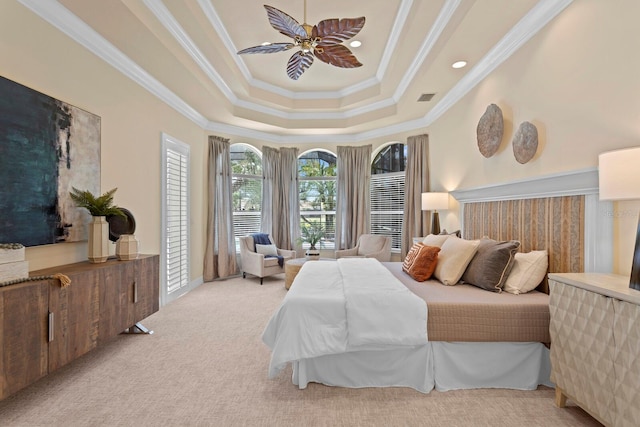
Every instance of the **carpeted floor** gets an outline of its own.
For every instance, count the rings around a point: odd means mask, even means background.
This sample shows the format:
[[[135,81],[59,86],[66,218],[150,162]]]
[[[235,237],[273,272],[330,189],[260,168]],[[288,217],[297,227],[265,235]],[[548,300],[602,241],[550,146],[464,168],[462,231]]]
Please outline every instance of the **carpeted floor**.
[[[260,287],[258,280],[237,278],[205,284],[152,315],[142,323],[154,331],[154,335],[120,335],[105,346],[90,353],[0,403],[0,425],[7,426],[365,426],[594,426],[599,424],[572,403],[565,410],[554,406],[554,390],[544,387],[534,391],[492,389],[421,393],[406,388],[362,389],[345,389],[313,384],[303,391],[291,384],[290,368],[273,380],[266,378],[270,352],[260,339],[264,326],[286,293],[282,275],[264,279],[264,285]]]

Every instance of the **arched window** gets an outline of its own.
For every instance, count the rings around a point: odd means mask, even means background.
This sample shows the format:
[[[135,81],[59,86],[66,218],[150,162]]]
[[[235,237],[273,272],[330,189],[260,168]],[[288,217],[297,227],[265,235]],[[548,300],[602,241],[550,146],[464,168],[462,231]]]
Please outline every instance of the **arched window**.
[[[232,189],[234,232],[237,250],[239,251],[239,241],[238,237],[260,232],[261,220],[262,192],[262,166],[261,153],[249,144],[238,143],[231,145]]]
[[[373,159],[371,167],[371,208],[370,212],[371,226],[371,232],[375,234],[388,235],[392,237],[392,251],[400,253],[402,242],[402,227],[404,208],[405,169],[407,153],[407,146],[402,143],[391,143],[382,147]]]
[[[321,227],[324,231],[324,236],[321,240],[318,248],[334,249],[335,228],[336,184],[337,160],[335,154],[322,150],[316,150],[303,153],[298,159],[300,222],[301,228],[312,226]],[[303,247],[307,249],[309,245],[304,243]]]

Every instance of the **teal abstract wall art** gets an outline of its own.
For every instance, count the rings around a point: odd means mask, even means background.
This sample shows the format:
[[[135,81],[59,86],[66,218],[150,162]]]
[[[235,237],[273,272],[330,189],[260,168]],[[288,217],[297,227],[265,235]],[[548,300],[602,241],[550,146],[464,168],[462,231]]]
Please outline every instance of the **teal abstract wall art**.
[[[77,208],[68,196],[72,186],[96,193],[100,193],[100,117],[0,76],[0,243],[21,243],[26,246],[31,246],[87,240],[86,224],[89,218],[86,210]]]

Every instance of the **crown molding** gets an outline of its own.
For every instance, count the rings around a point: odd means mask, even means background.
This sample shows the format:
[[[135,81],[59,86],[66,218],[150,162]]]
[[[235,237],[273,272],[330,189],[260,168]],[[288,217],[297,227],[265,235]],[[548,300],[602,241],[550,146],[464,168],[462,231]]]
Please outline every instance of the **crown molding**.
[[[410,11],[413,4],[413,0],[403,0],[400,5],[399,9],[393,24],[392,29],[383,53],[380,64],[376,73],[376,77],[378,81],[382,81],[386,72],[391,59],[391,57],[397,46],[397,45],[401,31],[399,30],[404,27]]]
[[[540,0],[479,62],[468,73],[464,75],[452,89],[444,95],[441,99],[425,116],[425,126],[431,124],[443,114],[515,52],[526,42],[543,28],[556,16],[575,0]]]
[[[295,135],[246,129],[241,127],[210,121],[139,66],[56,0],[43,1],[39,0],[17,0],[23,5],[147,90],[204,129],[242,137],[254,138],[275,143],[308,143],[320,142],[355,143],[427,127],[448,110],[551,20],[571,4],[574,0],[541,0],[492,48],[490,52],[449,91],[440,100],[424,117],[364,132],[348,134],[331,134]],[[336,118],[348,118],[371,111],[389,100],[383,100],[371,107],[367,106],[354,109],[355,113],[344,111]],[[284,113],[283,118],[309,119],[302,113]],[[448,0],[445,6],[455,5],[459,0]],[[279,110],[258,106],[274,113]],[[322,113],[313,113],[313,118],[318,119]],[[243,101],[238,102],[244,107]]]
[[[466,189],[456,190],[450,192],[456,200],[462,203],[539,198],[581,195],[593,195],[598,193],[599,189],[597,167],[585,169],[512,181],[507,183],[496,184]]]
[[[417,53],[414,60],[407,70],[394,93],[394,99],[399,100],[405,92],[434,46],[456,11],[462,0],[447,0],[444,5]]]
[[[200,126],[205,128],[209,120],[166,87],[110,43],[84,22],[57,1],[25,0],[16,0],[21,4],[106,62],[170,106]]]
[[[212,26],[222,41],[227,50],[234,53],[232,56],[236,65],[241,72],[245,80],[250,81],[252,78],[251,74],[244,62],[239,59],[235,53],[237,50],[219,16],[209,0],[197,0],[198,4]]]
[[[364,81],[337,91],[316,91],[296,92],[281,88],[258,79],[253,78],[249,70],[242,59],[237,54],[238,49],[233,43],[222,21],[210,1],[204,0],[196,0],[213,28],[218,34],[227,50],[249,85],[275,94],[288,99],[295,100],[331,99],[342,98],[381,83],[392,54],[396,47],[401,32],[413,4],[413,0],[402,0],[389,38],[375,76]]]
[[[428,35],[407,71],[404,75],[392,97],[360,107],[334,112],[288,112],[279,108],[269,107],[247,100],[239,100],[193,42],[160,0],[144,0],[144,3],[166,29],[178,42],[221,91],[230,103],[237,107],[287,120],[343,120],[384,108],[399,101],[460,4],[462,0],[450,0],[446,1]],[[230,56],[241,71],[249,86],[271,92],[291,100],[336,99],[340,99],[381,83],[392,54],[397,44],[401,30],[404,26],[410,10],[414,0],[402,0],[388,41],[383,54],[383,58],[374,77],[338,91],[295,92],[278,87],[252,77],[244,62],[237,54],[237,48],[233,43],[225,27],[211,2],[204,0],[198,0],[198,4],[227,49]]]
[[[142,0],[145,5],[156,17],[165,28],[182,47],[185,51],[217,87],[228,100],[232,103],[238,102],[238,98],[202,52],[188,35],[166,7],[161,0]]]

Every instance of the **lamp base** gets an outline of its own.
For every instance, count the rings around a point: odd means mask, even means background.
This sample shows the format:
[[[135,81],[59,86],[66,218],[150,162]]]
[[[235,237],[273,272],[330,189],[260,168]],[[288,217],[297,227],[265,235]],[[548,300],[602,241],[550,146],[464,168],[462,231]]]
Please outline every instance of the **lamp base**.
[[[431,234],[437,235],[441,232],[439,220],[439,215],[437,211],[432,212],[431,229]]]

